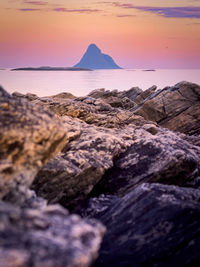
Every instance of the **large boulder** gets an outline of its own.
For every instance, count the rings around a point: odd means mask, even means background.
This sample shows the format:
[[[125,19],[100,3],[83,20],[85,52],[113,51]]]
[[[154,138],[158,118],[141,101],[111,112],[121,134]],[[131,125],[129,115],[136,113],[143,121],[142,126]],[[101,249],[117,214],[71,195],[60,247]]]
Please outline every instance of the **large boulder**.
[[[96,267],[104,266],[108,267],[141,266],[199,266],[200,260],[199,248],[200,244],[199,228],[200,220],[200,190],[176,187],[178,186],[169,186],[158,184],[143,184],[122,198],[115,199],[111,204],[104,212],[97,215],[97,218],[101,220],[107,227],[107,233],[102,244],[99,257],[94,265]]]
[[[68,207],[68,208],[72,208],[86,198],[93,188],[96,183],[101,179],[106,170],[112,167],[114,158],[119,156],[123,152],[133,143],[133,139],[135,126],[126,128],[122,130],[116,129],[109,129],[88,124],[78,119],[67,117],[63,117],[63,123],[68,130],[68,133],[71,137],[69,144],[66,146],[58,156],[48,162],[39,172],[34,180],[33,189],[41,196],[47,199],[52,203],[59,202]]]
[[[172,87],[168,87],[156,92],[141,105],[137,107],[134,111],[134,113],[142,116],[146,119],[156,122],[160,125],[174,131],[177,131],[188,134],[200,134],[200,127],[199,123],[200,113],[200,87],[199,85],[187,82],[181,82]]]
[[[200,151],[199,147],[191,145],[176,134],[166,129],[160,128],[157,133],[153,135],[141,128],[135,130],[133,137],[134,140],[131,146],[124,152],[114,159],[113,167],[106,171],[103,177],[94,188],[91,194],[93,195],[106,194],[112,194],[122,196],[143,182],[158,182],[168,184],[184,185],[189,180],[199,175],[200,157]]]
[[[42,208],[28,208],[20,209],[19,207],[15,207],[7,203],[0,202],[0,267],[25,267],[29,266],[54,267],[88,267],[98,257],[98,252],[105,229],[101,224],[94,220],[81,219],[78,215],[69,215],[68,211],[58,205],[43,206]]]
[[[40,106],[32,104],[23,99],[11,96],[4,90],[0,87],[0,198],[12,199],[13,203],[17,203],[23,195],[23,191],[27,189],[32,183],[35,176],[38,171],[47,161],[58,153],[68,141],[66,134],[66,130],[58,118],[47,110]]]

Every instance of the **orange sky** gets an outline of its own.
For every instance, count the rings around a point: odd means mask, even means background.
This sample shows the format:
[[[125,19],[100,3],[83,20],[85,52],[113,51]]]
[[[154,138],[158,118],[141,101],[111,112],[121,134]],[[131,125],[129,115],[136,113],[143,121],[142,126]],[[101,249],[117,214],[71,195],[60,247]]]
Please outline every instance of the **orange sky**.
[[[141,0],[106,1],[90,0],[46,0],[42,1],[10,0],[0,0],[0,67],[41,66],[47,65],[54,66],[71,66],[77,63],[89,44],[94,42],[103,52],[112,56],[118,65],[124,68],[200,68],[200,0],[184,0],[180,1],[172,0],[143,0],[141,5]]]

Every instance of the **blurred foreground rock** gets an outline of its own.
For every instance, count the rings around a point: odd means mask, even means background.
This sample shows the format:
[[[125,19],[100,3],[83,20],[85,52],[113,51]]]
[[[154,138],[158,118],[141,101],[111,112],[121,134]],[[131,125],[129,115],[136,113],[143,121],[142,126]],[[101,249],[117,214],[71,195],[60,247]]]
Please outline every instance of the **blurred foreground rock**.
[[[119,157],[115,158],[113,162],[113,167],[106,171],[104,175],[98,184],[96,184],[91,194],[93,195],[106,194],[110,194],[122,196],[143,182],[158,182],[166,184],[184,185],[189,181],[200,175],[200,149],[197,147],[190,144],[169,130],[159,128],[157,134],[153,135],[141,129],[136,130],[133,136],[133,143],[125,152],[120,154]]]
[[[58,153],[68,141],[66,134],[67,134],[60,120],[54,115],[42,107],[35,105],[23,99],[11,96],[0,87],[0,198],[5,198],[15,203],[20,202],[26,190],[32,183],[34,178],[38,171],[47,161]]]
[[[101,220],[106,226],[108,230],[101,247],[100,255],[94,266],[105,266],[109,267],[114,266],[122,267],[127,266],[199,266],[200,260],[199,248],[200,244],[199,228],[200,220],[200,190],[183,188],[175,186],[169,186],[157,184],[142,184],[124,197],[110,203],[110,205],[103,213],[97,214],[97,218]],[[98,209],[102,202],[101,200],[98,205]]]
[[[90,266],[93,261],[97,258],[99,248],[105,229],[101,224],[94,220],[81,219],[78,215],[69,215],[67,211],[58,205],[43,206],[41,209],[26,208],[22,209],[13,206],[7,203],[0,202],[0,267],[27,267],[31,266],[46,267],[85,267]]]

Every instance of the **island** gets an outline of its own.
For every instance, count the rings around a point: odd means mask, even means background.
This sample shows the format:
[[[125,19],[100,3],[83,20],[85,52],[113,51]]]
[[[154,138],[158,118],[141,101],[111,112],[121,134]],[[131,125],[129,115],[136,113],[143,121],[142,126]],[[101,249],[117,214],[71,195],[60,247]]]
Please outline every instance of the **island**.
[[[157,70],[154,69],[145,69],[147,70],[142,70],[148,72],[153,72]]]
[[[81,59],[80,62],[75,65],[74,66],[74,67],[79,68],[101,69],[121,69],[115,62],[112,57],[106,54],[103,54],[96,44],[90,44],[87,49],[85,53]]]
[[[87,68],[83,68],[67,67],[52,67],[47,66],[43,67],[39,67],[35,68],[34,67],[30,67],[16,68],[10,70],[12,71],[92,71],[91,69]]]

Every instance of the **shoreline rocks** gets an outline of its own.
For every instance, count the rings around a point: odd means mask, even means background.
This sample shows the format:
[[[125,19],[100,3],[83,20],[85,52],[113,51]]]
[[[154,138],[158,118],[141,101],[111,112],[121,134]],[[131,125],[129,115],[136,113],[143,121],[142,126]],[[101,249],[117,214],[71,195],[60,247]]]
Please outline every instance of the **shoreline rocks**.
[[[199,112],[200,108],[199,85],[182,82],[172,87],[158,89],[154,86],[144,91],[136,87],[122,92],[101,89],[92,91],[87,97],[76,97],[65,92],[57,95],[41,98],[32,94],[23,95],[16,92],[11,96],[4,89],[0,88],[0,263],[1,267],[19,267],[38,266],[51,267],[108,266],[180,266],[184,265],[199,266],[200,260],[199,254],[200,182]],[[70,214],[66,208],[81,215]]]

